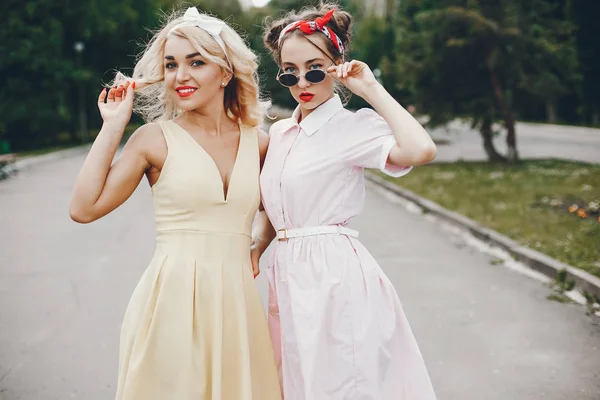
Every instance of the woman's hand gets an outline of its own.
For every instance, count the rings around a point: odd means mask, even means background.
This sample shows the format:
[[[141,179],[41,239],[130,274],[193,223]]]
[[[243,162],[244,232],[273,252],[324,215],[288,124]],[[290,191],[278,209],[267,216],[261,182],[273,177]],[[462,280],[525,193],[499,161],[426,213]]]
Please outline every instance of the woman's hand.
[[[364,62],[356,60],[352,60],[352,61],[329,67],[327,71],[333,78],[340,82],[355,94],[364,98],[365,93],[368,88],[379,84],[369,66]]]
[[[105,124],[114,126],[120,129],[125,129],[132,115],[133,103],[135,83],[128,82],[124,85],[121,85],[115,88],[111,88],[110,90],[103,89],[100,94],[98,100],[98,107],[103,120]]]
[[[259,247],[255,247],[251,249],[251,261],[254,278],[256,278],[259,274],[260,273],[259,262],[261,255]]]

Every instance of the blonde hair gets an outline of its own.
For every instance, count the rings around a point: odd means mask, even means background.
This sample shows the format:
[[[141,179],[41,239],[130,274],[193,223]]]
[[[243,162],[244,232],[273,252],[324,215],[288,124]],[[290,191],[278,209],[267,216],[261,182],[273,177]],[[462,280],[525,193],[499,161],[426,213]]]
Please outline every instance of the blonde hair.
[[[135,65],[132,77],[136,84],[135,92],[134,111],[142,116],[146,122],[152,122],[172,119],[181,113],[168,95],[164,83],[164,47],[168,37],[173,34],[186,39],[207,59],[217,65],[233,77],[224,89],[224,106],[228,116],[241,124],[254,127],[260,125],[269,102],[262,101],[260,97],[257,57],[235,30],[226,24],[220,34],[227,52],[227,57],[221,47],[213,37],[203,29],[193,26],[180,26],[171,32],[172,28],[184,21],[180,10],[165,18],[165,22],[148,43]],[[112,86],[117,85],[129,78],[119,72]],[[206,14],[205,17],[217,19]]]

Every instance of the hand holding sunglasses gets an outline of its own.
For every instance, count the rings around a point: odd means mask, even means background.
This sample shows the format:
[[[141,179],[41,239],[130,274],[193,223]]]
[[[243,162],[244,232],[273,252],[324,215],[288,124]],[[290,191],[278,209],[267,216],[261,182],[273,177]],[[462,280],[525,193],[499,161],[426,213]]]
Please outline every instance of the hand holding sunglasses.
[[[365,89],[372,86],[379,84],[373,73],[367,64],[357,59],[337,65],[333,65],[327,68],[327,73],[345,86],[355,94],[364,98]]]
[[[330,66],[325,71],[320,69],[311,70],[302,75],[301,74],[283,73],[278,75],[276,79],[281,85],[289,88],[295,86],[299,81],[300,77],[303,77],[312,84],[316,84],[322,82],[328,74],[335,79],[340,82],[355,94],[364,98],[364,88],[380,83],[376,79],[373,73],[367,64],[358,60],[352,60],[352,61]]]

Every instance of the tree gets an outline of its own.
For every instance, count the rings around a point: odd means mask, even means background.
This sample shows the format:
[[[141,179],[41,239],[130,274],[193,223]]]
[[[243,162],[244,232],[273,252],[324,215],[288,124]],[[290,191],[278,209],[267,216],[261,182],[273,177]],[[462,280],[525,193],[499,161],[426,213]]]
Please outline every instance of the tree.
[[[386,55],[386,41],[381,40],[391,33],[384,18],[375,15],[371,13],[363,17],[357,18],[357,22],[354,31],[351,49],[351,58],[360,60],[368,64],[373,71],[380,70],[382,61]],[[355,109],[361,108],[367,106],[366,102],[358,96],[352,96],[348,106]],[[390,42],[393,40],[388,38]]]
[[[94,0],[81,3],[71,0],[33,0],[25,2],[10,0],[2,3],[0,30],[0,75],[3,80],[0,90],[0,136],[8,140],[15,151],[55,144],[61,132],[70,132],[73,141],[77,130],[77,109],[81,105],[87,113],[95,108],[95,100],[103,81],[112,78],[114,69],[132,66],[136,40],[147,36],[146,27],[156,27],[158,4],[155,0]],[[85,49],[79,61],[74,48],[76,42],[85,43]],[[77,91],[81,87],[85,96],[82,102],[77,95]]]
[[[396,65],[388,67],[398,79],[401,86],[409,88],[420,108],[429,115],[431,125],[444,124],[457,117],[467,118],[482,135],[484,148],[489,159],[495,161],[518,159],[514,110],[512,96],[519,87],[555,99],[561,92],[551,82],[564,82],[563,70],[572,71],[573,65],[564,63],[563,53],[558,57],[556,49],[567,48],[564,54],[569,54],[568,26],[552,17],[553,7],[548,0],[531,0],[527,2],[516,0],[409,0],[402,3],[401,11],[404,19],[397,34]],[[493,146],[493,124],[498,118],[503,121],[509,151],[506,156],[500,155]],[[561,30],[562,36],[556,36],[557,29]],[[548,69],[549,64],[557,67]]]
[[[521,42],[524,46],[516,53],[519,57],[520,69],[521,74],[518,87],[545,104],[546,114],[546,121],[556,123],[558,119],[557,104],[561,97],[565,96],[577,86],[581,78],[578,70],[577,53],[573,34],[574,26],[566,17],[566,5],[564,0],[546,0],[533,3],[523,3],[521,14],[530,15],[540,14],[545,16],[542,23],[529,17],[520,27],[524,34]]]
[[[72,69],[71,63],[60,56],[63,52],[60,44],[62,29],[60,22],[51,16],[59,6],[51,1],[39,1],[35,3],[13,1],[5,3],[0,26],[0,51],[3,55],[0,60],[0,75],[3,81],[0,90],[0,127],[1,135],[5,138],[17,149],[25,142],[43,143],[51,140],[57,132],[47,133],[48,126],[64,126],[70,117],[67,105],[68,99],[60,88],[68,83],[68,76]]]
[[[583,84],[581,88],[584,104],[582,110],[585,117],[595,125],[600,125],[600,86],[600,76],[597,71],[600,71],[600,52],[598,49],[597,41],[600,36],[600,24],[597,17],[600,16],[600,2],[596,0],[570,0],[567,6],[568,14],[575,27],[575,38],[582,79]]]

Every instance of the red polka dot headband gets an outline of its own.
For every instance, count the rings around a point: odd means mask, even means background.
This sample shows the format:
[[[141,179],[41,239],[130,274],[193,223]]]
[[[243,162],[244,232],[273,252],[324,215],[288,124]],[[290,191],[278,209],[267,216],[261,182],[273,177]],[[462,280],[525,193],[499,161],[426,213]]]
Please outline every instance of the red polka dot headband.
[[[344,53],[344,47],[340,39],[329,27],[325,26],[330,20],[335,10],[331,10],[322,17],[317,18],[313,21],[305,20],[294,22],[288,25],[281,31],[279,39],[280,42],[286,34],[296,29],[300,29],[304,33],[310,35],[317,31],[322,32],[333,44],[336,49],[343,55]]]

